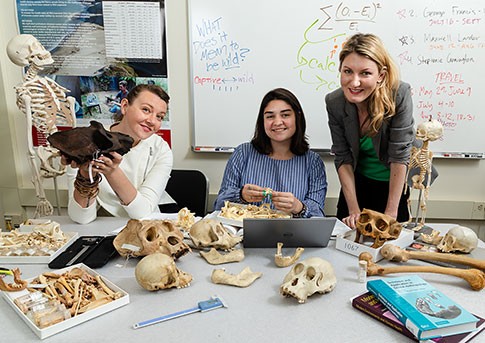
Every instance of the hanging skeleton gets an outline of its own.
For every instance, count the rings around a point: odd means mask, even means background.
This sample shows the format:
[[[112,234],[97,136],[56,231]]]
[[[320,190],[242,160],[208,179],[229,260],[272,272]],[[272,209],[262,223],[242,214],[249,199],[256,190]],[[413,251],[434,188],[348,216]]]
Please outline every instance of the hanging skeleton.
[[[28,156],[32,174],[32,181],[35,187],[38,200],[35,217],[46,216],[53,214],[53,207],[47,199],[42,183],[42,178],[55,178],[65,173],[65,167],[58,163],[59,152],[49,145],[37,147],[37,156],[40,160],[40,168],[38,167],[31,132],[32,125],[34,125],[38,132],[46,136],[46,137],[57,131],[57,125],[70,126],[75,126],[74,98],[66,95],[67,90],[48,77],[39,76],[38,73],[54,62],[50,54],[34,36],[26,34],[21,34],[12,38],[7,45],[7,53],[11,61],[17,65],[28,68],[25,74],[23,83],[15,88],[17,97],[17,106],[25,114],[27,122]]]
[[[420,192],[419,201],[418,205],[421,210],[421,216],[419,224],[413,230],[418,230],[424,225],[427,208],[426,207],[426,202],[428,198],[432,175],[432,164],[433,154],[428,147],[430,141],[434,141],[442,137],[443,133],[443,126],[436,120],[430,119],[429,121],[419,124],[417,128],[416,138],[423,141],[422,147],[418,148],[413,146],[411,153],[410,160],[406,177],[406,190],[409,182],[409,174],[412,169],[418,168],[418,173],[411,177],[412,182],[411,189],[418,189]],[[408,209],[411,216],[411,201],[409,197],[408,202]],[[418,220],[418,212],[416,215],[416,224]]]

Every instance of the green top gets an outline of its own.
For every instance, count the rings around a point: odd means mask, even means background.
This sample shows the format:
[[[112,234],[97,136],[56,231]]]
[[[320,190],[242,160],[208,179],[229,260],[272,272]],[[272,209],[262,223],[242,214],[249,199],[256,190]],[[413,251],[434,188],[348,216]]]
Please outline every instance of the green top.
[[[368,178],[379,181],[389,181],[390,177],[390,169],[381,162],[378,157],[376,153],[372,141],[372,137],[365,136],[360,139],[359,154],[359,158],[358,163],[356,169],[359,173]]]

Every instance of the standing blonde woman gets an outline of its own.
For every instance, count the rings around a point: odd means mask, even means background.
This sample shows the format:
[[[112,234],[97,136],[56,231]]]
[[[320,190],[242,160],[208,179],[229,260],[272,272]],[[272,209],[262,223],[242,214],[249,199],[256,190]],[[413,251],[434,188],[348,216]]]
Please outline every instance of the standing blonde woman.
[[[339,56],[340,64],[340,88],[329,94],[325,98],[333,144],[332,151],[335,155],[335,164],[341,185],[341,189],[336,216],[353,229],[364,207],[387,214],[402,222],[408,219],[407,198],[404,194],[405,175],[414,138],[413,107],[410,86],[399,80],[398,70],[380,39],[375,34],[359,34],[352,35],[346,42]]]

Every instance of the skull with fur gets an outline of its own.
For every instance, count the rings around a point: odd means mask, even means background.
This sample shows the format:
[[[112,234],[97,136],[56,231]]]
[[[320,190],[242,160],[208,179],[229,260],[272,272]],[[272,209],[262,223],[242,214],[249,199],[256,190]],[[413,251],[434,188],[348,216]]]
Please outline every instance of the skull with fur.
[[[360,236],[369,237],[375,240],[371,247],[376,249],[380,247],[388,240],[393,240],[398,238],[401,232],[402,228],[401,224],[392,217],[382,213],[368,209],[364,209],[361,213],[356,225],[357,229],[355,242],[360,242]]]
[[[192,279],[191,275],[178,269],[173,259],[165,254],[159,253],[154,253],[143,258],[137,265],[135,269],[135,276],[138,283],[144,288],[150,291],[153,291],[161,289],[175,288],[181,288],[189,286]]]
[[[478,238],[476,233],[471,229],[467,227],[461,226],[457,226],[450,229],[445,235],[437,246],[438,249],[442,252],[458,252],[469,253],[477,247],[478,243]]]
[[[212,219],[203,219],[193,224],[189,231],[190,237],[197,248],[205,248],[212,247],[216,249],[229,250],[242,241],[242,237],[235,236],[227,231],[227,230],[219,221]]]
[[[176,259],[191,251],[190,247],[183,241],[183,235],[179,229],[170,221],[166,220],[142,220],[130,219],[124,229],[116,236],[113,243],[116,249],[121,256],[143,256],[159,252]]]
[[[283,296],[290,297],[288,296],[295,297],[299,303],[304,303],[308,297],[318,292],[322,294],[330,292],[335,288],[337,281],[332,265],[329,262],[318,257],[313,257],[302,261],[294,265],[290,272],[286,275],[280,288],[280,292]]]

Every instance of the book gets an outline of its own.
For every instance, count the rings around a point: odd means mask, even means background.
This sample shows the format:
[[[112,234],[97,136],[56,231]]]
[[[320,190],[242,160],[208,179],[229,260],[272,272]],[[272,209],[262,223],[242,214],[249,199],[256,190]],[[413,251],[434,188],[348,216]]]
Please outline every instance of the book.
[[[409,275],[397,277],[371,280],[367,282],[367,289],[373,293],[398,319],[410,331],[420,340],[422,340],[468,332],[475,330],[478,319],[457,303],[452,300],[440,291],[417,275]]]
[[[376,298],[372,292],[369,291],[352,298],[351,303],[353,307],[361,311],[385,324],[395,330],[415,341],[418,341],[414,334],[405,327],[403,323],[402,323]],[[424,341],[430,343],[466,343],[485,329],[485,318],[475,315],[478,320],[476,323],[476,330],[470,332],[441,337],[434,338]]]

